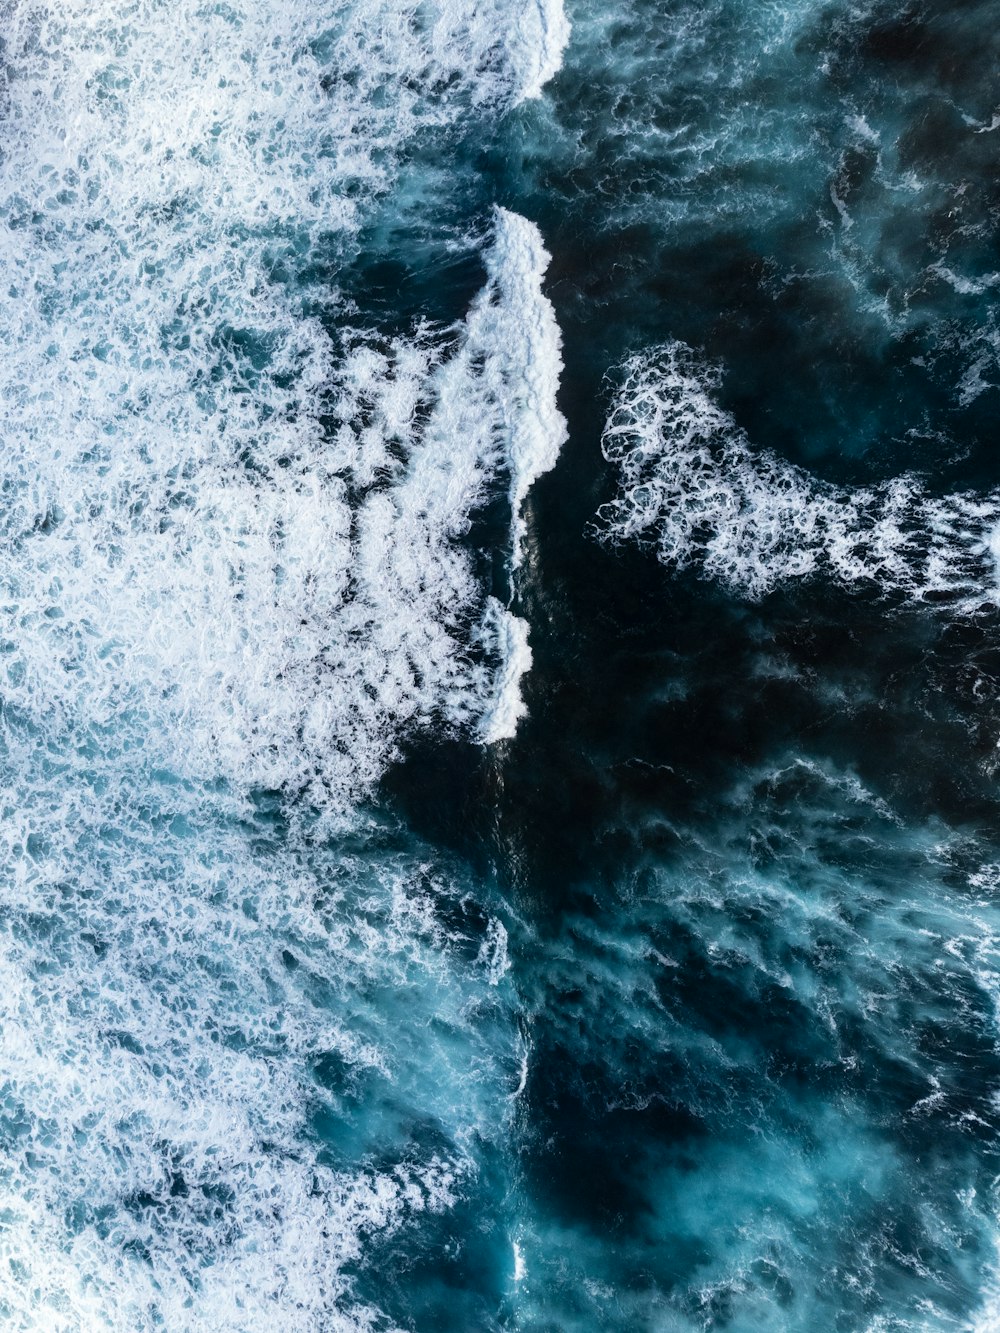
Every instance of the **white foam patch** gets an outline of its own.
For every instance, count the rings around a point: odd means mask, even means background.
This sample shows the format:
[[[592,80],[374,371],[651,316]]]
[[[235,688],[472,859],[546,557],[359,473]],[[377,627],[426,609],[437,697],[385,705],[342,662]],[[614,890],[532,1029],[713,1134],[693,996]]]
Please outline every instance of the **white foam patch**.
[[[523,505],[536,478],[553,467],[566,436],[566,422],[556,406],[561,361],[561,337],[552,307],[541,286],[549,260],[536,225],[500,207],[495,212],[493,243],[485,258],[489,281],[471,308],[457,353],[439,374],[440,409],[448,428],[441,434],[448,467],[477,483],[498,473],[507,477],[512,527],[512,570],[520,564],[525,528]],[[527,623],[491,598],[486,606],[480,636],[499,663],[485,703],[479,733],[485,744],[512,737],[526,710],[520,685],[531,664]],[[475,486],[463,502],[471,510],[482,496]]]
[[[511,967],[508,952],[508,933],[500,919],[490,918],[478,956],[478,961],[486,968],[490,986],[498,986]]]
[[[174,784],[136,791],[120,774],[65,757],[46,768],[28,745],[5,749],[5,770],[12,785],[0,822],[0,1182],[0,1314],[5,1330],[191,1329],[248,1330],[385,1327],[352,1293],[354,1272],[376,1256],[380,1244],[428,1213],[442,1213],[475,1178],[477,1146],[503,1130],[503,1093],[514,1077],[518,1051],[502,991],[504,928],[494,921],[480,943],[490,975],[474,955],[476,941],[440,924],[435,903],[468,893],[413,855],[306,851],[213,822],[195,798]],[[436,1127],[428,1141],[406,1129],[423,1123]]]
[[[523,1281],[527,1273],[526,1265],[522,1249],[518,1242],[514,1241],[512,1247],[514,1264],[513,1281],[516,1283]]]
[[[494,599],[491,608],[491,628],[495,637],[496,650],[502,664],[495,680],[493,698],[483,718],[481,729],[482,740],[487,744],[514,737],[520,720],[528,711],[521,692],[523,678],[531,668],[532,655],[528,640],[529,627],[526,621],[514,615]]]
[[[555,323],[540,288],[545,256],[532,224],[500,212],[487,287],[456,339],[355,337],[346,356],[329,332],[330,298],[309,285],[310,264],[350,242],[362,217],[359,200],[391,184],[394,157],[414,135],[492,104],[499,111],[522,95],[525,71],[497,46],[499,16],[451,6],[404,14],[371,6],[299,14],[261,0],[228,7],[139,8],[127,16],[71,3],[13,13],[7,34],[10,70],[0,202],[0,256],[8,288],[0,317],[6,359],[0,377],[0,536],[0,696],[52,737],[72,731],[103,748],[143,746],[150,760],[184,777],[283,790],[339,818],[380,776],[406,729],[429,725],[474,726],[494,695],[489,665],[473,659],[483,598],[459,544],[494,475],[509,471],[518,501],[539,464],[531,420],[547,411]]]
[[[518,100],[527,100],[539,97],[545,85],[561,68],[564,53],[570,37],[570,26],[560,0],[535,0],[535,4],[525,4],[517,14],[507,39],[512,53],[516,53],[516,65],[522,71],[518,90]]]
[[[143,4],[126,11],[63,0],[45,7],[13,6],[4,17],[8,68],[4,175],[13,221],[42,231],[61,249],[71,232],[88,259],[101,253],[128,263],[127,279],[143,284],[149,260],[171,273],[169,260],[211,239],[241,241],[237,269],[270,249],[273,258],[357,223],[364,199],[390,185],[395,156],[418,131],[452,124],[472,107],[506,108],[541,77],[536,54],[502,46],[502,33],[536,21],[537,1],[508,5],[431,4],[414,10],[379,4],[328,4],[302,11],[265,0],[243,0],[213,8],[185,1],[172,7]],[[220,254],[206,254],[218,282],[231,273]],[[109,292],[97,271],[94,287],[122,297],[122,285]],[[231,235],[242,224],[250,234]]]
[[[519,364],[518,315],[538,329],[543,251],[531,225],[501,214],[486,288],[460,328],[395,338],[331,331],[343,309],[329,284],[374,200],[386,194],[408,143],[534,95],[566,39],[557,4],[281,5],[266,0],[117,7],[60,0],[5,11],[4,143],[0,174],[0,439],[0,1017],[0,1324],[12,1330],[300,1330],[386,1327],[385,1315],[358,1302],[352,1274],[416,1216],[446,1210],[475,1177],[478,1146],[496,1132],[515,1073],[502,925],[483,942],[439,926],[435,904],[460,891],[418,856],[338,848],[316,835],[359,826],[358,809],[411,727],[454,727],[476,736],[510,676],[464,541],[478,505],[525,473],[517,444],[535,367]],[[408,1127],[433,1126],[425,1144]]]
[[[567,434],[566,423],[556,404],[562,364],[561,336],[552,306],[542,290],[542,281],[550,260],[537,227],[522,217],[500,208],[496,209],[494,243],[487,256],[488,288],[475,304],[468,320],[469,340],[474,353],[481,355],[480,349],[494,349],[494,354],[483,359],[482,381],[492,400],[494,419],[501,433],[503,465],[509,479],[512,532],[511,574],[521,565],[527,526],[522,509],[534,480],[554,466]],[[481,739],[488,744],[513,737],[526,710],[521,683],[532,665],[528,623],[492,599],[484,621],[484,638],[492,643],[500,664],[480,728]]]
[[[599,511],[600,530],[606,541],[636,540],[654,546],[662,563],[678,568],[694,567],[749,596],[759,597],[790,580],[822,574],[846,585],[865,584],[918,601],[945,601],[950,609],[966,615],[1000,603],[997,533],[1000,529],[1000,493],[931,496],[918,478],[908,474],[877,486],[853,490],[824,483],[767,451],[753,451],[744,433],[713,398],[722,377],[718,367],[705,364],[685,345],[675,342],[630,359],[603,434],[603,453],[620,471],[618,496]]]
[[[500,300],[476,311],[482,325],[476,330],[480,338],[506,348],[509,360],[504,388],[496,397],[505,407],[509,437],[510,498],[513,517],[513,566],[520,564],[526,528],[522,512],[529,490],[537,478],[553,468],[567,435],[566,421],[557,408],[557,393],[562,366],[561,335],[551,303],[542,292],[541,282],[550,261],[536,226],[520,216],[498,208],[494,243],[487,264]]]

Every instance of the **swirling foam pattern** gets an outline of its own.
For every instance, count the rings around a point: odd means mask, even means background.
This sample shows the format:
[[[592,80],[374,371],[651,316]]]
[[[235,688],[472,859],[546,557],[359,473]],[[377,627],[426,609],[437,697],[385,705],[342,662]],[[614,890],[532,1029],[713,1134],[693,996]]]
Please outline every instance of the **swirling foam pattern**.
[[[904,476],[876,486],[852,490],[823,482],[767,451],[754,453],[744,433],[712,397],[722,378],[719,367],[701,363],[688,347],[676,342],[629,360],[603,435],[604,455],[619,468],[620,494],[600,511],[602,535],[609,541],[635,540],[654,545],[662,562],[681,569],[694,566],[755,598],[788,580],[821,574],[847,585],[860,584],[917,601],[946,603],[951,610],[968,614],[997,605],[1000,595],[1000,497],[996,493],[932,496],[915,476]]]
[[[537,91],[557,65],[567,30],[557,5],[213,4],[70,4],[5,7],[0,260],[4,283],[0,385],[0,741],[4,770],[0,899],[0,1321],[9,1330],[385,1328],[407,1301],[405,1267],[420,1264],[421,1232],[398,1278],[369,1299],[365,1273],[420,1217],[439,1220],[446,1252],[450,1211],[467,1205],[491,1170],[520,1056],[504,957],[505,932],[483,889],[411,836],[362,809],[403,741],[424,730],[495,740],[514,734],[528,630],[483,584],[469,530],[484,506],[506,500],[515,528],[530,480],[553,463],[563,430],[554,406],[560,341],[540,283],[548,258],[532,223],[499,209],[483,242],[486,281],[463,321],[382,334],[335,285],[409,150],[497,117]],[[457,1317],[487,1326],[478,1302],[495,1281],[488,1257]],[[511,1253],[496,1206],[482,1253]]]

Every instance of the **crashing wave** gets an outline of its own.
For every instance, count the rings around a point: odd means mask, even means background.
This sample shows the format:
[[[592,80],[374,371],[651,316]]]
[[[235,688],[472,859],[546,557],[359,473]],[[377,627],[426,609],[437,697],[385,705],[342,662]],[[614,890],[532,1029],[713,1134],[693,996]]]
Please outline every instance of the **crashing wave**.
[[[525,3],[514,16],[497,11],[497,32],[507,31],[507,46],[514,65],[521,72],[516,92],[518,102],[539,97],[544,87],[560,70],[570,34],[570,25],[560,0],[535,0],[535,4]],[[489,22],[481,17],[480,22]]]
[[[561,335],[551,304],[541,293],[541,282],[550,260],[537,227],[513,213],[498,208],[495,241],[486,261],[491,283],[486,300],[480,298],[470,319],[470,334],[485,346],[504,348],[506,362],[496,362],[494,394],[503,418],[512,522],[512,565],[516,568],[521,562],[526,528],[522,507],[535,480],[553,468],[567,433],[566,423],[555,402],[562,368]]]
[[[538,459],[523,460],[522,438],[549,444],[530,375],[506,332],[548,305],[540,290],[541,271],[518,268],[521,252],[507,246],[464,325],[449,339],[426,330],[382,344],[361,339],[336,364],[332,342],[318,321],[289,321],[253,368],[254,350],[267,343],[264,318],[223,340],[230,364],[214,384],[205,376],[206,407],[181,373],[164,366],[148,401],[136,403],[151,379],[109,359],[85,386],[87,414],[71,388],[57,399],[35,384],[26,416],[8,415],[0,482],[8,499],[0,564],[0,633],[6,646],[1,679],[5,701],[51,735],[76,731],[114,747],[139,734],[151,760],[183,777],[303,793],[312,805],[334,811],[378,779],[404,729],[436,722],[475,727],[494,694],[492,669],[470,649],[478,622],[494,619],[461,541],[494,482],[507,476],[518,505]],[[532,223],[500,213],[498,235],[536,236]],[[108,391],[96,414],[95,381]],[[201,355],[184,367],[198,380]]]
[[[852,489],[823,482],[767,451],[753,451],[745,434],[713,398],[722,378],[720,368],[703,362],[684,344],[674,342],[629,359],[602,437],[604,455],[619,468],[618,496],[599,510],[600,532],[607,542],[634,540],[654,546],[662,563],[680,569],[693,567],[754,599],[790,580],[822,574],[846,585],[868,585],[921,602],[943,601],[965,614],[1000,603],[1000,493],[931,495],[917,478],[909,474],[872,487]]]

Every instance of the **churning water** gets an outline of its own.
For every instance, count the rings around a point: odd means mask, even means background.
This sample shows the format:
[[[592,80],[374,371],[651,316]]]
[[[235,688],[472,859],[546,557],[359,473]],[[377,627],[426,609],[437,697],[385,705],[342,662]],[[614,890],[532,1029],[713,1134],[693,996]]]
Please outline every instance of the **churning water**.
[[[11,2],[0,17],[0,1328],[45,1333],[439,1331],[842,1333],[1000,1329],[1000,478],[995,461],[1000,377],[999,11],[985,0],[698,0],[458,0]]]

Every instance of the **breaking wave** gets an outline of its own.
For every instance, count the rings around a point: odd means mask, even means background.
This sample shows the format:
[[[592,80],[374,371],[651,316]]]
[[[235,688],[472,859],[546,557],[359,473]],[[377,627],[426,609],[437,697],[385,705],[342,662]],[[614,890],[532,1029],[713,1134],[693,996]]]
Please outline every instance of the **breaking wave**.
[[[15,11],[9,27],[5,161],[0,184],[0,239],[9,288],[0,323],[7,356],[0,386],[3,688],[4,703],[47,734],[76,734],[121,750],[141,738],[150,760],[184,777],[285,790],[335,814],[382,774],[402,729],[434,721],[473,728],[493,694],[483,599],[460,541],[494,477],[505,471],[517,507],[537,466],[525,461],[526,419],[548,395],[547,438],[531,445],[548,466],[559,439],[554,403],[559,338],[539,283],[547,258],[531,223],[499,211],[487,287],[458,331],[417,330],[411,338],[337,332],[338,304],[309,277],[318,255],[351,242],[368,198],[391,184],[393,155],[423,128],[451,123],[475,105],[503,110],[541,76],[496,49],[497,15],[449,8],[388,13],[370,6],[303,16],[264,2],[234,9],[139,10],[127,21],[73,6]],[[553,350],[546,364],[523,329],[540,329]],[[512,30],[536,21],[529,5]]]

